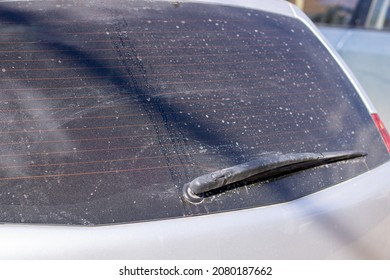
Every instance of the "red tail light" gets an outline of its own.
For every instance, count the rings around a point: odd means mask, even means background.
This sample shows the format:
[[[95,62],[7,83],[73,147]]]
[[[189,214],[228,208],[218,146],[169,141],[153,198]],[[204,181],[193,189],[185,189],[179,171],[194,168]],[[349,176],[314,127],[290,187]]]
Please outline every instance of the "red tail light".
[[[390,136],[384,125],[378,115],[379,114],[374,113],[373,115],[372,113],[372,117],[377,127],[380,132],[385,144],[387,148],[389,153],[390,153]]]

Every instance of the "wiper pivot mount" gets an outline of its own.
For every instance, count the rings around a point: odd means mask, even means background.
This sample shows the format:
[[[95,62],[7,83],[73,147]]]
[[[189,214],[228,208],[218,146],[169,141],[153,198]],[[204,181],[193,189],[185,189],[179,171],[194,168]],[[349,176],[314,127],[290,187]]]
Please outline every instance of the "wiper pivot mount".
[[[338,152],[312,153],[297,153],[281,154],[279,153],[265,154],[254,160],[206,174],[198,177],[183,186],[183,196],[186,201],[195,204],[203,202],[205,192],[215,190],[231,184],[250,179],[255,177],[257,181],[267,178],[275,178],[287,174],[327,164],[366,156],[366,153],[361,151],[340,151]]]

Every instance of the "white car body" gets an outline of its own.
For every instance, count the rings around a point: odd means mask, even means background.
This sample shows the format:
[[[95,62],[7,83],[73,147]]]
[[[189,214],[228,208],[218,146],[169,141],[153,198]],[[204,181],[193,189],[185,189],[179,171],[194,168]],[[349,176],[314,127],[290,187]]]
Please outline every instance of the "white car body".
[[[107,225],[90,227],[59,225],[32,225],[0,224],[0,259],[7,259],[381,259],[390,258],[390,162],[388,162],[363,174],[313,194],[285,203],[215,214],[118,225]],[[346,72],[371,114],[377,112],[349,69],[306,16],[293,5],[281,0],[267,1],[246,1],[220,0],[211,3],[249,7],[283,15],[300,20],[312,31],[327,48],[339,65]]]
[[[371,5],[367,7],[368,11],[362,11],[367,13],[367,17],[361,25],[352,27],[344,26],[320,25],[319,29],[342,57],[343,59],[353,71],[355,76],[363,86],[365,90],[374,104],[386,126],[390,127],[390,98],[388,93],[390,89],[390,34],[388,29],[385,25],[385,18],[390,8],[390,2],[386,0],[384,1],[372,1]]]

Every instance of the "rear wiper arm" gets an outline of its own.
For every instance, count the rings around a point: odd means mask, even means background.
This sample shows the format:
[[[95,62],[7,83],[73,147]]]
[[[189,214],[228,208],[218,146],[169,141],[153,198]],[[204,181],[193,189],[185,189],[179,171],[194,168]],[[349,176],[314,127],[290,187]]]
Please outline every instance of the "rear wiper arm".
[[[200,176],[183,186],[183,196],[186,201],[193,203],[198,203],[202,202],[205,193],[211,191],[221,188],[227,185],[254,178],[259,181],[266,178],[268,179],[273,178],[322,165],[366,156],[366,153],[361,151],[341,151],[337,152],[313,153],[266,154],[257,159]]]

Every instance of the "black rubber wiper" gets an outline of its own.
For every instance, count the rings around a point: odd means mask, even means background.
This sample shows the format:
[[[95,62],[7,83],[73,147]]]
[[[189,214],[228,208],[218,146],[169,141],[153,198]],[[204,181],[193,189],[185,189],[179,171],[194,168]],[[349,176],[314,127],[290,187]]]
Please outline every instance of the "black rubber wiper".
[[[183,186],[183,196],[186,201],[193,203],[198,203],[202,202],[205,193],[211,191],[218,189],[231,184],[247,180],[254,178],[258,181],[274,178],[284,175],[290,174],[299,171],[327,164],[366,156],[366,153],[361,151],[341,151],[337,152],[313,153],[267,154],[263,155],[258,159],[206,174],[196,178]]]

